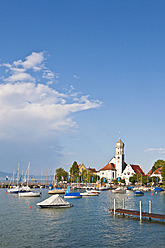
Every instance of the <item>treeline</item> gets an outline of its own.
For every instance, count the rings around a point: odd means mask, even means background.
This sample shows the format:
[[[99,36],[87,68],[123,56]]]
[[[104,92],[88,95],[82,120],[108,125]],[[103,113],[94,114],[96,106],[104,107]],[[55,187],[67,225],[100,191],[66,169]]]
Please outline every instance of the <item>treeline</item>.
[[[69,173],[64,170],[64,169],[60,167],[61,168],[56,169],[55,180],[59,182],[60,181],[66,181],[78,183],[83,182],[92,183],[96,183],[97,180],[99,180],[99,177],[94,173],[90,170],[83,170],[81,176],[80,173],[79,168],[77,163],[78,162],[74,161],[69,171]]]

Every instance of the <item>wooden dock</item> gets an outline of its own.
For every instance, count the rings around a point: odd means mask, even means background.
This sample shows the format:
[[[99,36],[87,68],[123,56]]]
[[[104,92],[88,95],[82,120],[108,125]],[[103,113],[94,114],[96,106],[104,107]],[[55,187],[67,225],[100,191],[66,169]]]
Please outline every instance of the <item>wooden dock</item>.
[[[114,209],[110,209],[109,211],[113,213],[115,213],[113,212],[121,214],[126,215],[124,214],[128,215],[139,216],[140,218],[140,211],[129,210],[125,209],[121,209],[117,208],[119,209],[115,209],[115,212]],[[150,213],[146,212],[141,212],[142,217],[148,217],[150,219],[158,219],[165,220],[165,215],[161,214]]]

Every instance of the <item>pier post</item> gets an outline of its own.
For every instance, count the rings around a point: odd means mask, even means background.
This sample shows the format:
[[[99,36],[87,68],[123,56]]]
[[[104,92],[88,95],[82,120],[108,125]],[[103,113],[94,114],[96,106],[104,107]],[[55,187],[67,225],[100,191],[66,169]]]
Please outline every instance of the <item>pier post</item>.
[[[115,215],[116,210],[115,212],[116,209],[116,200],[114,198],[114,217]]]
[[[142,219],[142,202],[140,200],[140,222]]]
[[[123,209],[125,209],[125,201],[123,197]],[[123,216],[124,218],[124,214],[123,212]]]
[[[151,201],[149,201],[149,213],[151,213]],[[149,217],[149,220],[151,220],[151,217]]]

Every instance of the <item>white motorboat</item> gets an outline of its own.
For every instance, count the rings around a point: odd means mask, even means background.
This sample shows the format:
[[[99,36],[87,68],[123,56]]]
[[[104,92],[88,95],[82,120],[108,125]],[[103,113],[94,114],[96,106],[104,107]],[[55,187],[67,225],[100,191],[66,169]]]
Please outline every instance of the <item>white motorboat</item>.
[[[114,193],[124,193],[122,194],[126,193],[126,190],[121,188],[117,188],[111,191]]]
[[[66,201],[57,194],[55,195],[53,195],[47,199],[39,203],[36,204],[42,208],[68,208],[72,206],[69,202]]]
[[[39,192],[30,191],[28,192],[22,192],[18,193],[18,196],[21,197],[40,197],[41,193]]]
[[[98,196],[100,194],[96,193],[93,193],[89,191],[87,191],[79,194],[82,196]]]
[[[88,192],[99,194],[101,193],[99,192],[101,191],[97,190],[91,189],[93,190],[85,190]]]

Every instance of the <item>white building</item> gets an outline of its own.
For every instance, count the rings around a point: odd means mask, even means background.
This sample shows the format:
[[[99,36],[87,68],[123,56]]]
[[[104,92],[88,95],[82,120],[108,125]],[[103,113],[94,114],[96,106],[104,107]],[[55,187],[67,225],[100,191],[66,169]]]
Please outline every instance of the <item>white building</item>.
[[[122,177],[120,178],[125,179],[126,186],[127,184],[128,186],[129,182],[130,177],[131,177],[135,174],[142,174],[140,175],[145,176],[145,174],[142,169],[139,165],[135,165],[127,164],[124,170],[123,169]]]
[[[107,180],[111,182],[112,180],[122,176],[122,173],[126,165],[126,163],[124,161],[124,144],[121,140],[119,137],[119,139],[115,145],[116,149],[116,153],[114,157],[110,160],[108,164],[98,171],[97,175],[100,176],[100,180],[102,178],[106,178]]]
[[[109,163],[97,172],[97,175],[100,176],[100,180],[101,178],[105,178],[110,182],[114,179],[118,178],[125,179],[126,184],[129,184],[129,178],[133,176],[135,174],[141,174],[143,177],[145,174],[139,165],[126,164],[124,160],[124,144],[120,138],[119,136],[119,140],[115,143],[116,152],[115,156],[109,161]]]
[[[162,168],[161,166],[160,168],[156,169],[151,175],[151,177],[158,177],[161,181],[162,177],[161,174]]]

